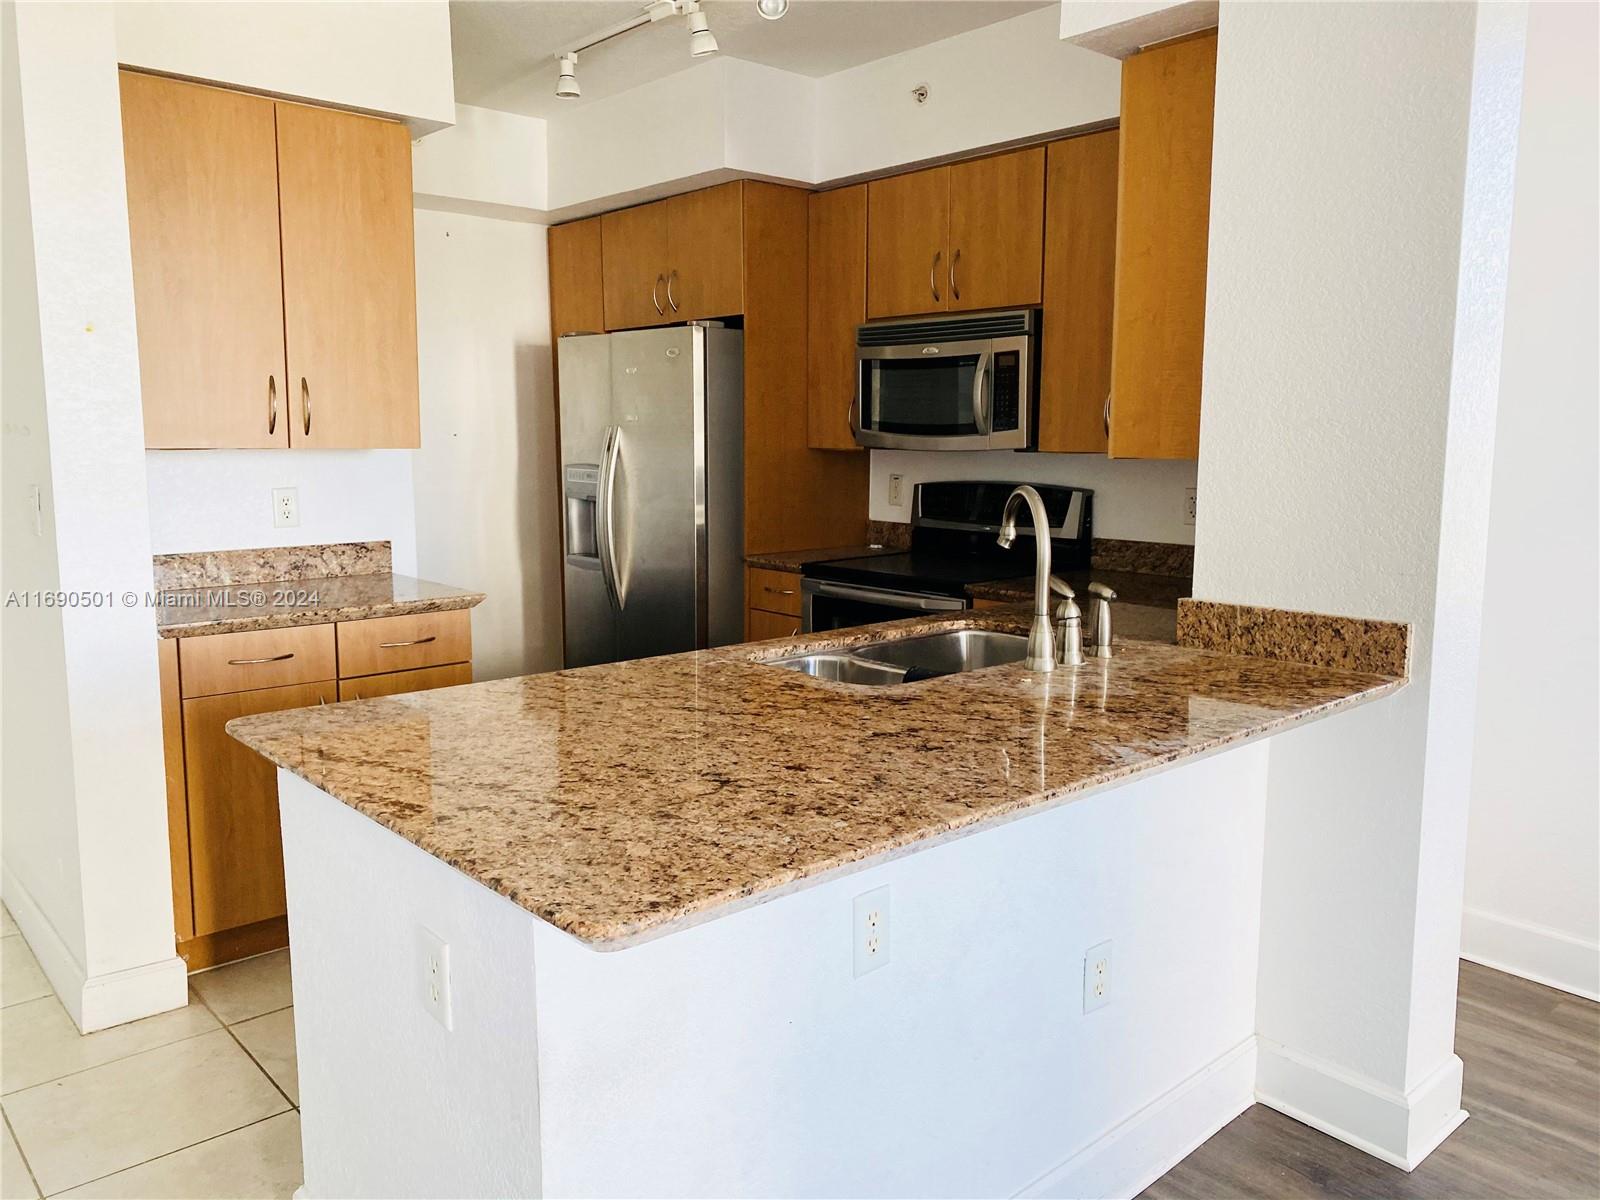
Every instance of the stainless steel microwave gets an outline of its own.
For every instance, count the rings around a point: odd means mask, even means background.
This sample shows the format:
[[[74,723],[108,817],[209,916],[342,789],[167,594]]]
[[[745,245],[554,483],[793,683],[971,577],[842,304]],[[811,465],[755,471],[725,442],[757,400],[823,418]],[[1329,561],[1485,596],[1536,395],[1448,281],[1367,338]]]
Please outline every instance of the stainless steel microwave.
[[[1036,441],[1039,311],[1028,309],[954,316],[922,317],[879,321],[860,326],[857,333],[857,388],[850,412],[855,441],[863,447],[931,450],[1032,449]]]

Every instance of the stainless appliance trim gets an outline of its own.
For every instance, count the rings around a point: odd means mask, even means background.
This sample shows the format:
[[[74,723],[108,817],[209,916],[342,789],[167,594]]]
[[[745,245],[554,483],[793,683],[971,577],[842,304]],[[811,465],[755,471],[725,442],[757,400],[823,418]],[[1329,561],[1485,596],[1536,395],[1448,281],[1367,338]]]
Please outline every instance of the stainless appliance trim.
[[[802,631],[814,633],[813,602],[819,596],[870,603],[917,612],[964,611],[969,605],[961,598],[859,586],[818,579],[802,579]]]
[[[623,608],[623,600],[617,578],[614,536],[614,500],[615,472],[620,450],[620,426],[611,426],[606,431],[599,487],[597,493],[599,535],[597,539],[602,577],[604,581],[608,598],[615,609],[619,611]]]

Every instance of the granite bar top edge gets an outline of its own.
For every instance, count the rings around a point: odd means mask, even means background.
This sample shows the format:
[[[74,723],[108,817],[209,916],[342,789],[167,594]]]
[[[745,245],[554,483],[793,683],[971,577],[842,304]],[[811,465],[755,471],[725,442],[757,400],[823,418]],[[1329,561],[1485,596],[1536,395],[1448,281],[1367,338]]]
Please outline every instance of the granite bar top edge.
[[[156,631],[159,639],[197,637],[474,608],[486,599],[486,592],[455,588],[414,577],[384,573],[346,575],[169,590],[161,595],[172,602],[157,611],[175,614],[168,620],[158,615]],[[181,598],[209,593],[230,593],[279,590],[294,593],[330,586],[367,586],[369,582],[375,592],[384,588],[389,594],[347,598],[328,603],[276,605],[244,603],[218,611],[215,605],[186,606]],[[188,621],[181,618],[186,612],[206,613]],[[394,595],[396,587],[415,594]]]

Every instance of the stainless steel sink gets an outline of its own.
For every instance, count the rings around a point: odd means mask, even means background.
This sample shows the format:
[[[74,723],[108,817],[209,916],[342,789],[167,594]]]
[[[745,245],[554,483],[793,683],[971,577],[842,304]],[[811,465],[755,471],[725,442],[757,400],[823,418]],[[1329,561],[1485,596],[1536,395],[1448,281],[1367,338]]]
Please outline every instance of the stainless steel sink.
[[[769,664],[831,681],[870,686],[892,685],[929,676],[960,673],[1024,660],[1028,639],[1019,635],[986,630],[966,629],[868,644],[846,652],[830,651],[769,660]]]

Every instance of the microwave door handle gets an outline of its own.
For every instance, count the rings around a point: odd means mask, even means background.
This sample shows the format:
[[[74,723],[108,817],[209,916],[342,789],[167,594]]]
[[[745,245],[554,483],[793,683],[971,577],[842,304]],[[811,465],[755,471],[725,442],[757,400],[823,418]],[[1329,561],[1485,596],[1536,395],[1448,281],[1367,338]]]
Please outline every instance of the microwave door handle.
[[[974,424],[979,435],[986,437],[992,435],[992,416],[989,410],[987,390],[991,353],[985,352],[980,355],[973,383],[973,406]]]

